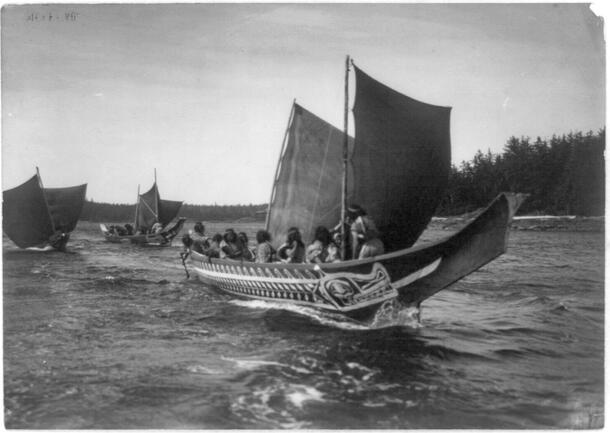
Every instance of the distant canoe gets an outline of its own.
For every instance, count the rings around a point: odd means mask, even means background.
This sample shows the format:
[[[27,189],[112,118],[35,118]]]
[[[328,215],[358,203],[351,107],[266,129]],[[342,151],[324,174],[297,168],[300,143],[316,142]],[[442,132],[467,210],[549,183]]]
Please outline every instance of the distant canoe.
[[[177,215],[182,205],[182,201],[165,200],[161,199],[156,180],[150,190],[143,194],[138,194],[138,200],[136,207],[133,229],[134,233],[130,235],[113,232],[112,226],[105,224],[100,224],[100,228],[106,240],[115,243],[127,242],[140,245],[169,246],[177,235],[181,230],[186,218],[179,218],[177,222],[170,226],[170,224]],[[150,233],[156,224],[160,224],[162,228],[161,232],[154,233]]]
[[[40,251],[65,250],[71,232],[75,229],[83,207],[86,194],[87,184],[70,187],[58,188],[44,188],[38,169],[36,175],[21,185],[3,192],[3,230],[14,243],[21,248],[27,248]]]
[[[151,234],[119,235],[112,233],[106,224],[100,224],[100,228],[105,237],[106,240],[113,243],[129,243],[141,245],[158,246],[167,246],[171,245],[172,241],[176,237],[183,227],[186,218],[179,218],[177,222],[171,226],[164,229],[160,233]]]

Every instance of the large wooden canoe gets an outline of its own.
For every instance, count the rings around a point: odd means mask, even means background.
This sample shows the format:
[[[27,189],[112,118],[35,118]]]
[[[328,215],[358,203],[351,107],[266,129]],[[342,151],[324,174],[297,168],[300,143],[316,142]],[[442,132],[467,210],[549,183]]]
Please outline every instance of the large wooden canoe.
[[[242,298],[297,304],[344,314],[360,320],[368,320],[387,301],[396,299],[406,306],[419,306],[422,301],[476,270],[506,251],[510,223],[524,196],[519,194],[502,193],[471,222],[459,232],[431,244],[421,245],[366,259],[316,265],[312,264],[290,264],[276,263],[262,264],[240,261],[216,259],[191,251],[190,256],[191,266],[202,281],[226,293]]]
[[[333,227],[345,218],[346,203],[360,204],[375,223],[387,253],[373,258],[328,264],[260,264],[214,259],[192,252],[191,262],[198,276],[207,283],[231,295],[253,299],[265,299],[308,306],[344,314],[361,319],[369,318],[386,302],[397,300],[406,305],[418,306],[423,300],[479,268],[505,251],[510,223],[523,198],[520,194],[502,193],[475,219],[458,233],[428,245],[417,245],[416,241],[427,226],[445,194],[451,165],[450,126],[450,107],[428,104],[398,92],[372,78],[354,65],[356,88],[353,112],[355,125],[353,139],[347,135],[349,58],[346,63],[344,130],[339,130],[294,102],[277,167],[267,215],[266,228],[276,249],[292,227],[298,227],[306,243],[312,243],[317,226]]]

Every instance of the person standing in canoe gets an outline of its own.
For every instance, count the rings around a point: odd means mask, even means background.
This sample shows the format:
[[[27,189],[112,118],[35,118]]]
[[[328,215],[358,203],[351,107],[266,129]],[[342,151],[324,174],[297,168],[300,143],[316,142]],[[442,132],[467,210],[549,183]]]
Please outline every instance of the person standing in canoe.
[[[351,236],[351,257],[361,259],[369,257],[373,257],[384,253],[384,245],[379,237],[379,233],[372,218],[368,216],[363,208],[356,204],[352,204],[347,208],[348,217],[351,224],[350,228]]]

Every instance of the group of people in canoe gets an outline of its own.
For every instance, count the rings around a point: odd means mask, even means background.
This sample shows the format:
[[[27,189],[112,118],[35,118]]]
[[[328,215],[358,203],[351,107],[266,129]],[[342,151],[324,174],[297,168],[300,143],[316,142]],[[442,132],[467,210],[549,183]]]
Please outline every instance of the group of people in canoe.
[[[123,226],[121,225],[112,225],[108,226],[108,230],[110,234],[114,234],[120,236],[144,235],[149,234],[160,234],[163,230],[163,225],[157,221],[152,227],[148,228],[142,227],[138,230],[134,229],[133,225],[128,223]]]
[[[379,237],[379,233],[373,221],[359,205],[353,205],[347,208],[346,220],[330,230],[326,227],[320,226],[316,228],[313,242],[307,246],[303,243],[300,231],[297,227],[293,227],[288,230],[285,241],[277,250],[272,246],[270,233],[265,230],[259,230],[256,235],[256,248],[250,248],[247,234],[243,232],[236,233],[232,228],[227,229],[222,236],[219,232],[210,238],[205,233],[205,227],[202,222],[197,222],[192,231],[183,236],[183,245],[187,248],[209,257],[263,263],[279,262],[288,263],[331,263],[341,261],[343,242],[341,234],[341,225],[345,224],[345,255],[344,260],[353,259],[362,259],[379,255],[384,253],[384,246]]]

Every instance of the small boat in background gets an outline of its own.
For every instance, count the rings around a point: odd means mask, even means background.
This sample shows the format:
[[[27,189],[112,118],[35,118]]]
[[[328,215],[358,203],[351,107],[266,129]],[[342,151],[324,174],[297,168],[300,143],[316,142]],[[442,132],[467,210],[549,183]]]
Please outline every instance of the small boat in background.
[[[212,258],[190,250],[190,263],[202,281],[236,297],[300,305],[343,314],[359,320],[370,320],[386,302],[398,302],[403,306],[419,307],[422,301],[476,270],[506,251],[510,223],[525,196],[520,194],[502,193],[468,225],[456,234],[429,244],[414,245],[430,221],[446,190],[450,171],[450,107],[430,105],[402,94],[373,79],[354,65],[356,83],[354,139],[347,134],[349,57],[346,63],[344,130],[339,130],[294,102],[277,169],[265,225],[277,247],[291,227],[299,227],[305,242],[312,242],[316,226],[334,227],[339,221],[345,221],[346,201],[363,205],[380,231],[386,253],[374,257],[319,264],[258,263]]]
[[[61,188],[44,188],[41,179],[38,168],[36,168],[36,174],[26,182],[14,188],[3,192],[3,230],[14,243],[21,248],[42,251],[65,251],[71,232],[75,229],[83,207],[85,199],[87,184]]]
[[[161,200],[158,189],[155,170],[155,181],[150,190],[140,195],[138,186],[138,200],[136,206],[134,225],[119,226],[100,224],[100,228],[107,241],[115,243],[128,242],[141,245],[160,246],[169,246],[181,230],[187,218],[178,218],[177,222],[170,226],[182,206],[182,201]]]

